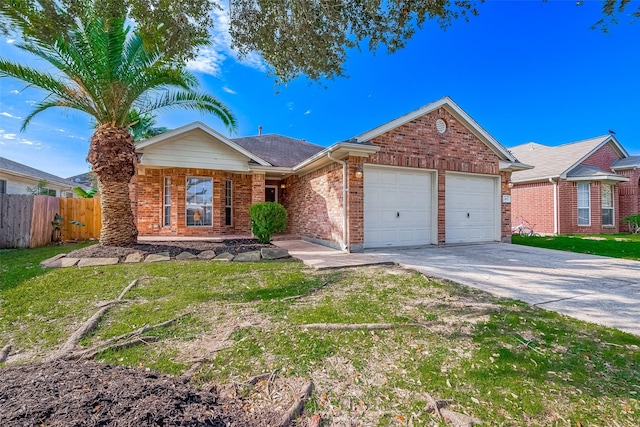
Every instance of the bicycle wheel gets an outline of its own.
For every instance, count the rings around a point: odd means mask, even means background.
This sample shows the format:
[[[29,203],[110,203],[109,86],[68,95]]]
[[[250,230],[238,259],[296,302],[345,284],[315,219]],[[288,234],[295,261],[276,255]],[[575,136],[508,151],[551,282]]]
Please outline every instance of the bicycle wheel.
[[[528,227],[523,227],[520,231],[520,236],[526,237],[530,237],[534,234],[533,229],[532,229]]]

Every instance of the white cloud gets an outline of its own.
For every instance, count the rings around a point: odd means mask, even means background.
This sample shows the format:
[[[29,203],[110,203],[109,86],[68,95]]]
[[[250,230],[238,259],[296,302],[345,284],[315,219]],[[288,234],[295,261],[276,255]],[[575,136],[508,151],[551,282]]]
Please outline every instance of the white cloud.
[[[14,44],[16,40],[14,39],[7,39],[6,42],[8,44]]]
[[[34,105],[38,102],[34,100],[28,100],[24,102],[27,104],[30,105]]]
[[[35,145],[34,142],[24,139],[23,139],[19,141],[20,144],[29,145]]]
[[[17,119],[21,119],[21,117],[10,114],[12,113],[6,112],[1,112],[0,115],[10,118]]]
[[[307,110],[304,114],[304,115],[308,115],[311,114],[312,111],[311,110]]]
[[[225,86],[221,88],[223,89],[222,90],[227,93],[232,94],[237,94],[237,92],[233,90],[226,86]]]
[[[16,90],[11,90],[10,92],[11,94],[15,94],[16,95],[20,93],[20,91]]]
[[[64,133],[65,131],[66,130],[60,128],[55,130],[58,132]]]
[[[222,64],[229,56],[242,64],[266,73],[267,68],[261,56],[256,53],[251,53],[239,60],[238,55],[231,47],[231,38],[229,32],[229,13],[227,7],[223,5],[222,9],[213,11],[214,25],[210,32],[210,37],[212,45],[201,50],[197,58],[188,62],[186,67],[191,71],[204,73],[214,76],[220,76]]]
[[[287,105],[286,106],[288,110],[293,111],[294,107],[294,102],[289,102],[285,104]]]

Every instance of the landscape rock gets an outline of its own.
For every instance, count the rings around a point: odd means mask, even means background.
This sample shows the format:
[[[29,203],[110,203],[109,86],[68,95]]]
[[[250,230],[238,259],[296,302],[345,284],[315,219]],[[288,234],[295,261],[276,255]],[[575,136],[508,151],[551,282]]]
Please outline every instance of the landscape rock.
[[[213,259],[216,255],[215,251],[211,250],[206,250],[204,251],[199,253],[197,257],[200,259],[209,260]]]
[[[113,265],[118,264],[120,258],[81,258],[76,266],[81,267],[100,266],[109,265]]]
[[[263,248],[260,250],[262,259],[271,260],[277,259],[286,258],[290,256],[288,250],[281,248]]]
[[[224,252],[214,258],[215,261],[231,261],[233,260],[235,256],[232,254],[228,252]]]
[[[137,263],[142,261],[144,257],[142,253],[140,252],[136,252],[126,256],[124,263]]]
[[[80,260],[80,258],[76,258],[62,257],[58,262],[60,263],[60,267],[63,268],[71,267],[76,265]]]
[[[249,251],[251,252],[246,252],[238,254],[233,260],[235,262],[257,262],[261,260],[261,258],[260,251]]]
[[[169,261],[170,257],[168,252],[160,252],[162,253],[151,254],[146,257],[144,261],[145,262],[156,262]]]
[[[40,266],[44,268],[55,268],[60,267],[58,260],[62,258],[66,257],[66,254],[59,254],[45,260],[41,261]]]
[[[197,259],[199,258],[195,255],[189,252],[186,252],[186,251],[179,254],[175,257],[175,259],[180,261]]]

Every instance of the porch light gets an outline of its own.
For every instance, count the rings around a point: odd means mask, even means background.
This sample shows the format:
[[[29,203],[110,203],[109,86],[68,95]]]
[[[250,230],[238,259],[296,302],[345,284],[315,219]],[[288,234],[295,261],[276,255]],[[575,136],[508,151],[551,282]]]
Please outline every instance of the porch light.
[[[511,188],[512,188],[514,184],[513,183],[511,179],[508,181],[508,187]]]
[[[281,183],[280,186],[281,189],[285,189],[286,188],[286,184],[285,183]]]
[[[355,177],[359,179],[363,177],[363,171],[361,166],[359,166],[356,168]]]

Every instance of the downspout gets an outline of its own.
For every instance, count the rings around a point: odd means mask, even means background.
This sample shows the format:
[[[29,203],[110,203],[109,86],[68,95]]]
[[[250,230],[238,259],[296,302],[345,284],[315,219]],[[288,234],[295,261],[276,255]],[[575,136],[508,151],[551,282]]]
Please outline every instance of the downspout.
[[[554,178],[549,178],[549,183],[550,181],[553,185],[553,208],[554,230],[554,234],[557,235],[558,233],[558,182],[553,179]]]
[[[332,157],[330,152],[328,152],[327,156],[330,160],[335,162],[341,164],[343,168],[343,186],[342,190],[343,194],[342,198],[343,208],[343,228],[342,249],[344,252],[348,252],[347,238],[348,236],[348,228],[347,205],[347,188],[348,170],[346,162]]]

